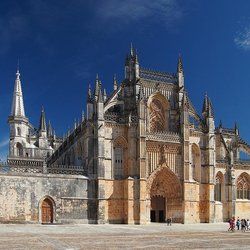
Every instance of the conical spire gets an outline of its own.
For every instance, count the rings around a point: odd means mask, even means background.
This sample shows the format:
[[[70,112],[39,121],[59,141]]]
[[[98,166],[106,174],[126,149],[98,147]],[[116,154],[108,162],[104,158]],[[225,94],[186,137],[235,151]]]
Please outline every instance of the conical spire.
[[[113,85],[114,91],[116,91],[118,87],[117,80],[116,79],[116,75],[114,75],[113,80]]]
[[[95,88],[95,95],[96,99],[97,99],[99,91],[99,87],[100,83],[98,74],[96,75]]]
[[[107,97],[106,89],[104,88],[103,93],[103,97],[104,103],[106,101]]]
[[[49,120],[47,129],[47,133],[48,137],[54,136],[53,135],[53,131],[50,120]]]
[[[220,120],[219,124],[219,128],[222,128],[222,120]]]
[[[42,132],[46,132],[46,124],[45,115],[44,108],[42,107],[40,119],[39,131]]]
[[[133,46],[131,41],[130,50],[130,55],[133,56],[134,56],[134,51]]]
[[[234,131],[235,129],[235,134],[238,135],[239,135],[239,129],[237,123],[238,122],[235,122]]]
[[[102,92],[100,87],[99,89],[98,97],[98,101],[99,103],[103,102],[103,97]]]
[[[82,109],[82,114],[81,121],[83,122],[85,119],[85,115],[83,110]]]
[[[179,55],[178,59],[177,72],[179,73],[183,73],[183,67],[182,58],[180,54]]]
[[[214,117],[213,111],[212,104],[206,93],[205,96],[204,100],[203,105],[202,113],[204,117]]]
[[[187,111],[189,107],[188,98],[187,97],[187,93],[185,92],[184,91],[182,101],[182,105],[183,109]]]
[[[25,113],[23,99],[21,84],[19,69],[17,69],[16,76],[15,84],[14,88],[13,99],[12,103],[11,116],[18,116],[25,117]]]
[[[90,103],[92,102],[92,98],[91,87],[89,83],[88,94],[87,102],[91,102]]]
[[[202,114],[205,116],[207,113],[209,102],[208,97],[206,92],[205,95],[203,103]]]

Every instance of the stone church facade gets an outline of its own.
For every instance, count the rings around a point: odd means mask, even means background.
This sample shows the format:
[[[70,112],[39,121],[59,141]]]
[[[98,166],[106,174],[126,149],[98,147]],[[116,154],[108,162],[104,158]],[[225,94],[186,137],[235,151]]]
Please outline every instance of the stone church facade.
[[[32,175],[39,175],[40,181],[38,191],[32,191],[34,196],[41,195],[40,203],[35,199],[29,202],[34,210],[34,222],[40,221],[47,206],[54,217],[52,221],[61,221],[95,223],[120,223],[143,224],[151,222],[162,222],[171,217],[174,222],[185,223],[216,222],[227,221],[232,215],[250,219],[250,161],[241,159],[242,152],[250,155],[250,146],[240,137],[237,125],[233,128],[215,127],[215,119],[211,101],[206,94],[201,115],[196,111],[185,89],[183,65],[179,56],[176,73],[167,73],[145,69],[140,66],[137,53],[132,47],[125,61],[125,78],[119,85],[114,77],[112,94],[107,95],[98,76],[96,79],[94,92],[89,85],[86,112],[80,123],[75,123],[74,128],[63,139],[57,138],[52,129],[47,130],[44,110],[42,110],[39,129],[34,132],[24,113],[21,89],[21,83],[15,89],[11,115],[9,119],[11,134],[7,173],[1,174],[0,178],[20,178],[15,184],[35,177]],[[8,212],[2,213],[0,204],[0,218],[4,218]],[[43,197],[50,200],[42,205]],[[53,191],[54,183],[57,187],[58,192]],[[20,185],[28,194],[27,187]],[[26,169],[20,174],[16,173],[21,169]],[[39,152],[37,158],[34,152]],[[65,185],[62,191],[60,185]],[[20,199],[17,194],[14,199]],[[32,170],[37,168],[39,173]],[[16,83],[19,78],[18,72]],[[30,211],[28,206],[25,210]]]

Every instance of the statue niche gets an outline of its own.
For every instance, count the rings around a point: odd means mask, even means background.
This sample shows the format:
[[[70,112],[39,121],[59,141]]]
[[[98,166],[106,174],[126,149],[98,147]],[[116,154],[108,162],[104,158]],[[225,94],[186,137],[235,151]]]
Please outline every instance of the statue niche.
[[[160,100],[156,99],[153,99],[150,104],[149,107],[150,128],[150,132],[161,132],[165,130],[166,128],[166,120],[165,111],[163,106]]]

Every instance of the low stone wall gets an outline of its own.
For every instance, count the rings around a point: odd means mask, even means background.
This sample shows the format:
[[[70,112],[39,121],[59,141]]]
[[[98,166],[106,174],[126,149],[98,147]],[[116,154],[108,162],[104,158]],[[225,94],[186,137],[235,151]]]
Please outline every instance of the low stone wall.
[[[10,173],[6,174],[2,173],[0,175],[0,222],[5,223],[42,223],[41,207],[42,201],[47,197],[53,201],[53,208],[54,222],[59,223],[88,223],[87,212],[87,184],[88,180],[85,176],[50,174],[20,174]]]

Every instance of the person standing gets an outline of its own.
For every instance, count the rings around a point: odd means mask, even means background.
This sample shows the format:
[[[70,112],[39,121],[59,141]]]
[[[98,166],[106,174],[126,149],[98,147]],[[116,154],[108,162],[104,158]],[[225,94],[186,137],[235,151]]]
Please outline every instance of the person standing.
[[[246,220],[244,219],[242,219],[241,222],[241,231],[244,232],[245,232],[246,228],[246,222],[245,224]]]
[[[236,222],[237,230],[240,230],[240,227],[241,223],[239,217],[238,218]]]
[[[250,230],[250,222],[248,218],[247,221],[247,230]]]

